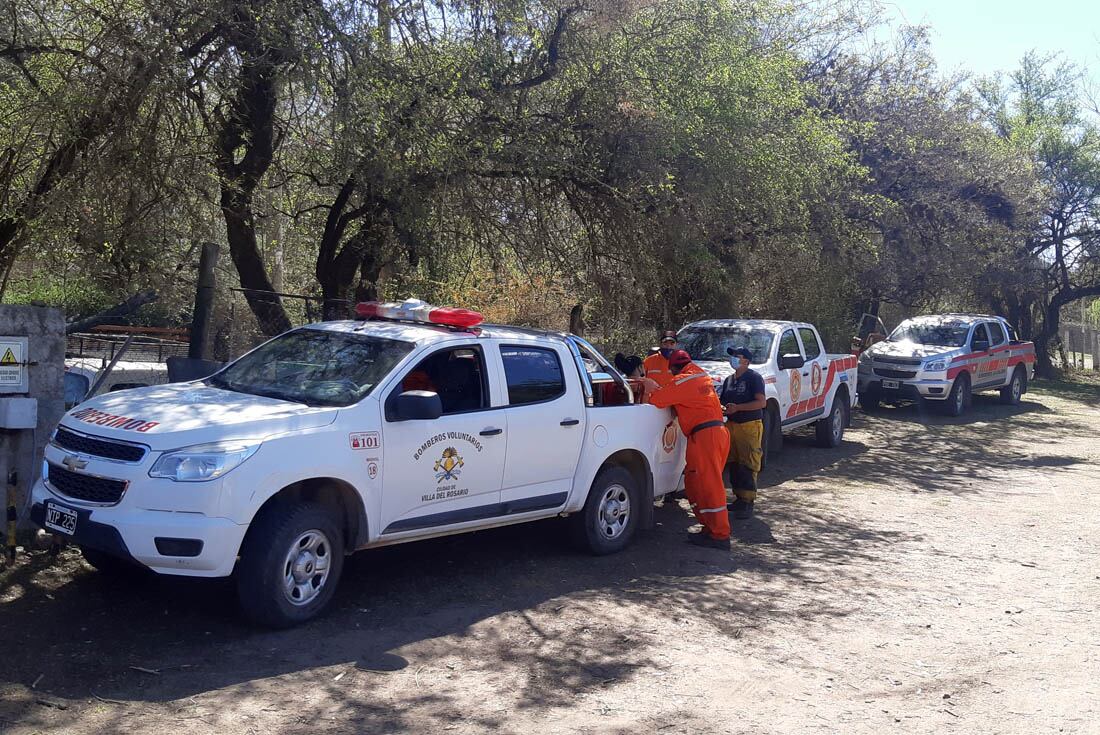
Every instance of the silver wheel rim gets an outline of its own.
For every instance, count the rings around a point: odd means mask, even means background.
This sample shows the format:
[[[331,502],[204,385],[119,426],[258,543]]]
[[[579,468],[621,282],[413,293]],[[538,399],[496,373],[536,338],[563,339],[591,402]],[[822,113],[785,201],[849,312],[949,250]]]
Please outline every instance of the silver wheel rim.
[[[960,382],[959,388],[956,392],[956,397],[955,402],[957,411],[961,412],[965,406],[965,394],[964,392],[965,384]]]
[[[1018,376],[1013,379],[1012,388],[1012,397],[1014,402],[1019,401],[1022,393],[1022,382]]]
[[[331,567],[332,546],[326,535],[319,530],[311,529],[299,535],[291,545],[285,558],[283,570],[283,590],[287,600],[292,604],[298,606],[307,605],[318,597],[327,582]]]
[[[843,409],[838,407],[833,413],[832,424],[832,431],[835,439],[839,441],[840,437],[842,436],[843,426]]]
[[[606,489],[600,502],[598,516],[599,532],[608,540],[616,539],[625,531],[630,515],[630,498],[626,488],[619,484],[613,484]]]

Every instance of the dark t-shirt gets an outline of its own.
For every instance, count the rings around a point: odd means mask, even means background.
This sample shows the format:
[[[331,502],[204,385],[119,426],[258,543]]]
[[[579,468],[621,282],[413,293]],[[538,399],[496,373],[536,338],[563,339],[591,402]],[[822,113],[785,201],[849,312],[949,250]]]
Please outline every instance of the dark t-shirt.
[[[753,402],[758,394],[765,394],[764,382],[762,377],[752,369],[747,369],[739,379],[733,374],[727,377],[720,386],[719,397],[723,406],[730,403],[737,404],[744,404]],[[752,411],[740,411],[727,418],[734,423],[744,423],[755,420],[762,420],[764,414],[760,408]]]

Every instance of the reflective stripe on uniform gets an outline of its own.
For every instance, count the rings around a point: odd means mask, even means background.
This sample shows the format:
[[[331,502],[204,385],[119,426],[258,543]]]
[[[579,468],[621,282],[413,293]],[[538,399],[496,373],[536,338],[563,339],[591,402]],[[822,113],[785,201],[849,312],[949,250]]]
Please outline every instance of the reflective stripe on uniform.
[[[674,383],[678,385],[691,380],[695,379],[704,378],[709,378],[708,374],[704,373],[697,373],[674,379]]]
[[[711,513],[726,512],[728,508],[724,505],[718,508],[697,509],[697,512],[702,513]]]

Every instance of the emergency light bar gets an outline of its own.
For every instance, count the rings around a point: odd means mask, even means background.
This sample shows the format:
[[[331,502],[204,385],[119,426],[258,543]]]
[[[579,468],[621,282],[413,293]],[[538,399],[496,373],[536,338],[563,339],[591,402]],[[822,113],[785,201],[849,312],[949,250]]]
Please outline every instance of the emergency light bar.
[[[360,302],[356,307],[357,316],[364,319],[376,318],[381,319],[406,321],[464,329],[475,327],[484,321],[482,314],[471,310],[449,307],[436,307],[418,299],[408,299],[402,302],[381,303],[376,301]]]

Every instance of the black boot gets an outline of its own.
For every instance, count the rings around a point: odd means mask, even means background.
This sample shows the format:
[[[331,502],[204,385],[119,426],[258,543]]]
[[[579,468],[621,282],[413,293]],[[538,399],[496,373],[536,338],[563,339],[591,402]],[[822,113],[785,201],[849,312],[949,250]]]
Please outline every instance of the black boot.
[[[698,533],[692,533],[688,535],[688,542],[694,545],[726,551],[730,550],[731,546],[729,539],[715,539],[705,530]]]
[[[733,503],[727,505],[727,509],[732,512],[733,518],[739,520],[750,519],[753,515],[753,502],[743,500],[739,498]]]

